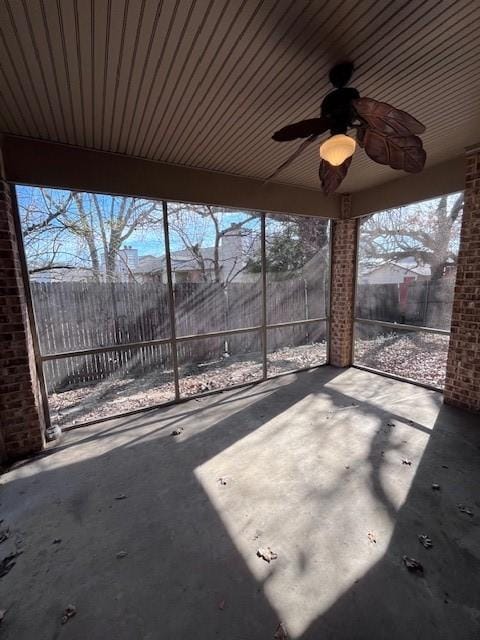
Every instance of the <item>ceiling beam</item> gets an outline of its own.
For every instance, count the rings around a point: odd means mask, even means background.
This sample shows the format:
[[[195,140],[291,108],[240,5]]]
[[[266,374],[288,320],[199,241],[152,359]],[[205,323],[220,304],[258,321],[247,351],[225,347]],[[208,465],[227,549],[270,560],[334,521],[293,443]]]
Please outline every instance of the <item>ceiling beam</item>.
[[[463,155],[428,168],[417,174],[409,174],[401,177],[352,194],[351,218],[358,217],[372,213],[425,200],[447,194],[463,190],[465,175],[465,160]]]
[[[124,155],[92,150],[61,144],[5,135],[1,142],[7,180],[14,183],[59,188],[195,203],[202,203],[251,210],[309,215],[336,219],[340,214],[340,197],[336,195],[325,197],[321,191],[276,183],[265,183],[260,180],[157,162]]]

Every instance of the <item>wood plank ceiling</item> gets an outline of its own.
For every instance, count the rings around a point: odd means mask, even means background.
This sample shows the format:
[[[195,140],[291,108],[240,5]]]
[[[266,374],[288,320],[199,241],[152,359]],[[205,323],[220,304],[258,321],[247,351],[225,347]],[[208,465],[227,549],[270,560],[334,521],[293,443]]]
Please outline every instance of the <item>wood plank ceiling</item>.
[[[480,2],[476,0],[396,0],[392,2],[373,0],[0,0],[0,129],[5,132],[262,179],[269,175],[295,149],[295,143],[279,144],[270,140],[272,131],[290,122],[317,115],[322,98],[330,88],[326,77],[331,64],[349,58],[357,67],[353,84],[365,95],[389,102],[408,111],[428,126],[424,139],[429,166],[463,153],[464,147],[480,141]],[[355,191],[397,177],[399,173],[376,164],[358,150],[343,190]],[[309,148],[277,181],[319,189],[317,146]]]

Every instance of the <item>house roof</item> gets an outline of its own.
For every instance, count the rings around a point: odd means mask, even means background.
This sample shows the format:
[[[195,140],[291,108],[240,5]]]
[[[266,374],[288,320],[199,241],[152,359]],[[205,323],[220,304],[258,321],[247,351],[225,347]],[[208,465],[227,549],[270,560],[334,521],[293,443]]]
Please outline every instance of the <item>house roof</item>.
[[[0,2],[0,49],[3,67],[0,131],[8,133],[263,180],[291,154],[297,143],[278,144],[271,140],[272,132],[289,123],[318,115],[321,100],[331,88],[327,74],[333,63],[350,58],[357,68],[352,83],[363,94],[406,110],[427,126],[423,139],[427,154],[427,167],[464,154],[464,148],[479,139],[480,69],[479,2],[425,0],[413,2],[368,2],[364,0],[313,2],[216,1],[210,11],[203,2],[163,2],[139,0],[80,2],[58,2],[47,0],[41,2]],[[360,150],[340,190],[351,193],[399,177],[399,172],[373,162]],[[319,190],[318,150],[307,151],[280,175],[279,182]]]
[[[431,274],[431,270],[429,265],[416,265],[412,263],[404,264],[397,262],[389,262],[367,269],[362,269],[361,275],[365,276],[387,267],[394,267],[405,272],[412,273],[417,274],[415,275],[430,276]]]
[[[173,271],[190,271],[194,269],[199,269],[199,263],[188,250],[180,250],[171,252],[171,262]],[[150,273],[165,270],[166,266],[166,260],[165,256],[157,257],[148,255],[146,256],[140,256],[136,272]],[[206,265],[207,270],[212,267],[214,247],[205,247],[201,249],[201,253]]]

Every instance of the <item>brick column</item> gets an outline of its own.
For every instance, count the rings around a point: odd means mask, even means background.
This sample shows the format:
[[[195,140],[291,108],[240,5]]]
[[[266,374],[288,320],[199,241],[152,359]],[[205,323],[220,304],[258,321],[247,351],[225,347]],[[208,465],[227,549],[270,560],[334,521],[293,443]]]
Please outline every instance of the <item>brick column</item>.
[[[466,162],[465,190],[464,207],[452,314],[451,331],[444,396],[444,402],[465,409],[480,412],[480,149],[473,153],[467,155]]]
[[[342,204],[341,219],[334,220],[332,226],[331,288],[330,309],[330,364],[339,367],[349,367],[352,363],[352,352],[353,330],[355,281],[356,273],[356,252],[358,223],[356,219],[348,219],[351,205],[351,195],[342,195]]]
[[[41,450],[44,445],[44,423],[32,347],[21,267],[9,187],[4,179],[0,179],[0,456],[5,460],[12,460]]]

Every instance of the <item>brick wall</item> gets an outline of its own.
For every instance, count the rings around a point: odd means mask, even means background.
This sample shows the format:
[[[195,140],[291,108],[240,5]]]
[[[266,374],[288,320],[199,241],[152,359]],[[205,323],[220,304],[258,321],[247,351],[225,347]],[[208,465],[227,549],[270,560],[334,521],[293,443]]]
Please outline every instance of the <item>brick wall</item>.
[[[5,459],[14,459],[41,450],[44,444],[44,427],[31,342],[22,276],[9,188],[5,180],[0,180],[0,378],[0,455]]]
[[[445,403],[471,410],[480,411],[480,151],[466,156],[465,194],[463,218],[452,314],[451,332],[444,397]]]
[[[356,266],[356,251],[358,223],[356,219],[342,219],[349,215],[352,198],[348,195],[342,195],[342,218],[332,222],[332,254],[331,267],[332,271],[331,284],[330,319],[330,364],[339,367],[346,367],[352,364],[353,325]]]

